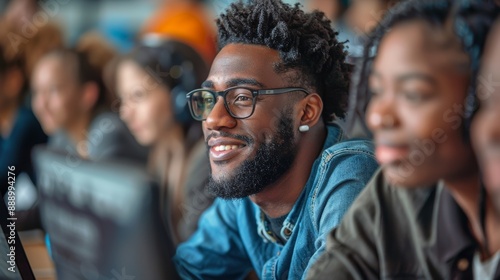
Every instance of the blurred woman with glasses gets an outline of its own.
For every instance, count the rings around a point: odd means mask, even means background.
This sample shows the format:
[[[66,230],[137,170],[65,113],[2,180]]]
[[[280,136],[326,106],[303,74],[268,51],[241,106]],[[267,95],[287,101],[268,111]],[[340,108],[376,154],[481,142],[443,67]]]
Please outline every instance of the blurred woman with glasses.
[[[118,63],[116,75],[116,85],[120,102],[120,114],[139,143],[151,149],[148,162],[148,168],[159,181],[164,191],[162,197],[165,202],[166,224],[170,222],[179,241],[187,239],[196,228],[199,216],[211,203],[213,198],[204,190],[209,171],[207,153],[200,124],[191,118],[186,100],[186,94],[199,86],[208,74],[208,67],[201,56],[191,47],[183,43],[172,40],[166,41],[158,37],[147,37],[142,44]]]

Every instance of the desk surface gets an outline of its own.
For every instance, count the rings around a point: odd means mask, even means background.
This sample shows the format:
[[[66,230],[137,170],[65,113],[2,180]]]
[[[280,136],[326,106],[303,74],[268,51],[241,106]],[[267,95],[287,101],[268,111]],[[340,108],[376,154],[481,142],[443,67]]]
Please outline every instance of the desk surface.
[[[19,232],[19,235],[24,248],[26,254],[36,279],[39,280],[56,280],[56,274],[53,262],[49,256],[44,240],[44,236],[42,231],[38,230],[34,230],[30,231],[25,231]]]

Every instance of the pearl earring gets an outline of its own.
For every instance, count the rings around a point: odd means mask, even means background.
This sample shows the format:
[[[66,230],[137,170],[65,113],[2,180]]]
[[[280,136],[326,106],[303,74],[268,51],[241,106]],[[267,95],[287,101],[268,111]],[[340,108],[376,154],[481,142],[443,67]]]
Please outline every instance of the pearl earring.
[[[305,132],[309,131],[310,127],[307,125],[301,125],[298,130],[301,132]]]

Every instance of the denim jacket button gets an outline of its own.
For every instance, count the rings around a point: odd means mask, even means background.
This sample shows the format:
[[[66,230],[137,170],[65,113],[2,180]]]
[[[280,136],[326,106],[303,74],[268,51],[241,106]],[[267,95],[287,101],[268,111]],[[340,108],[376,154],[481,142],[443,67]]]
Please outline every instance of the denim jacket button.
[[[291,231],[290,229],[286,228],[285,228],[283,232],[286,236],[290,236],[292,232]]]

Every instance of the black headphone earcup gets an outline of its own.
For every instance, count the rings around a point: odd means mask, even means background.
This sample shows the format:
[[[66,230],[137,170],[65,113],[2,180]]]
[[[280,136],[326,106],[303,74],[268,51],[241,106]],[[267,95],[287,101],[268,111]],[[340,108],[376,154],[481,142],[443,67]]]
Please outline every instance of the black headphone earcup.
[[[162,74],[167,74],[159,77],[166,86],[170,88],[171,105],[175,120],[179,123],[185,125],[194,121],[189,110],[187,102],[186,94],[200,86],[201,82],[206,76],[208,72],[207,66],[202,57],[196,51],[186,44],[172,40],[168,40],[154,48],[160,52],[153,56],[151,60],[156,62],[157,67],[163,70]]]
[[[184,124],[194,121],[193,120],[190,114],[187,102],[186,96],[187,92],[182,85],[178,85],[171,90],[171,103],[174,116],[177,122]]]

